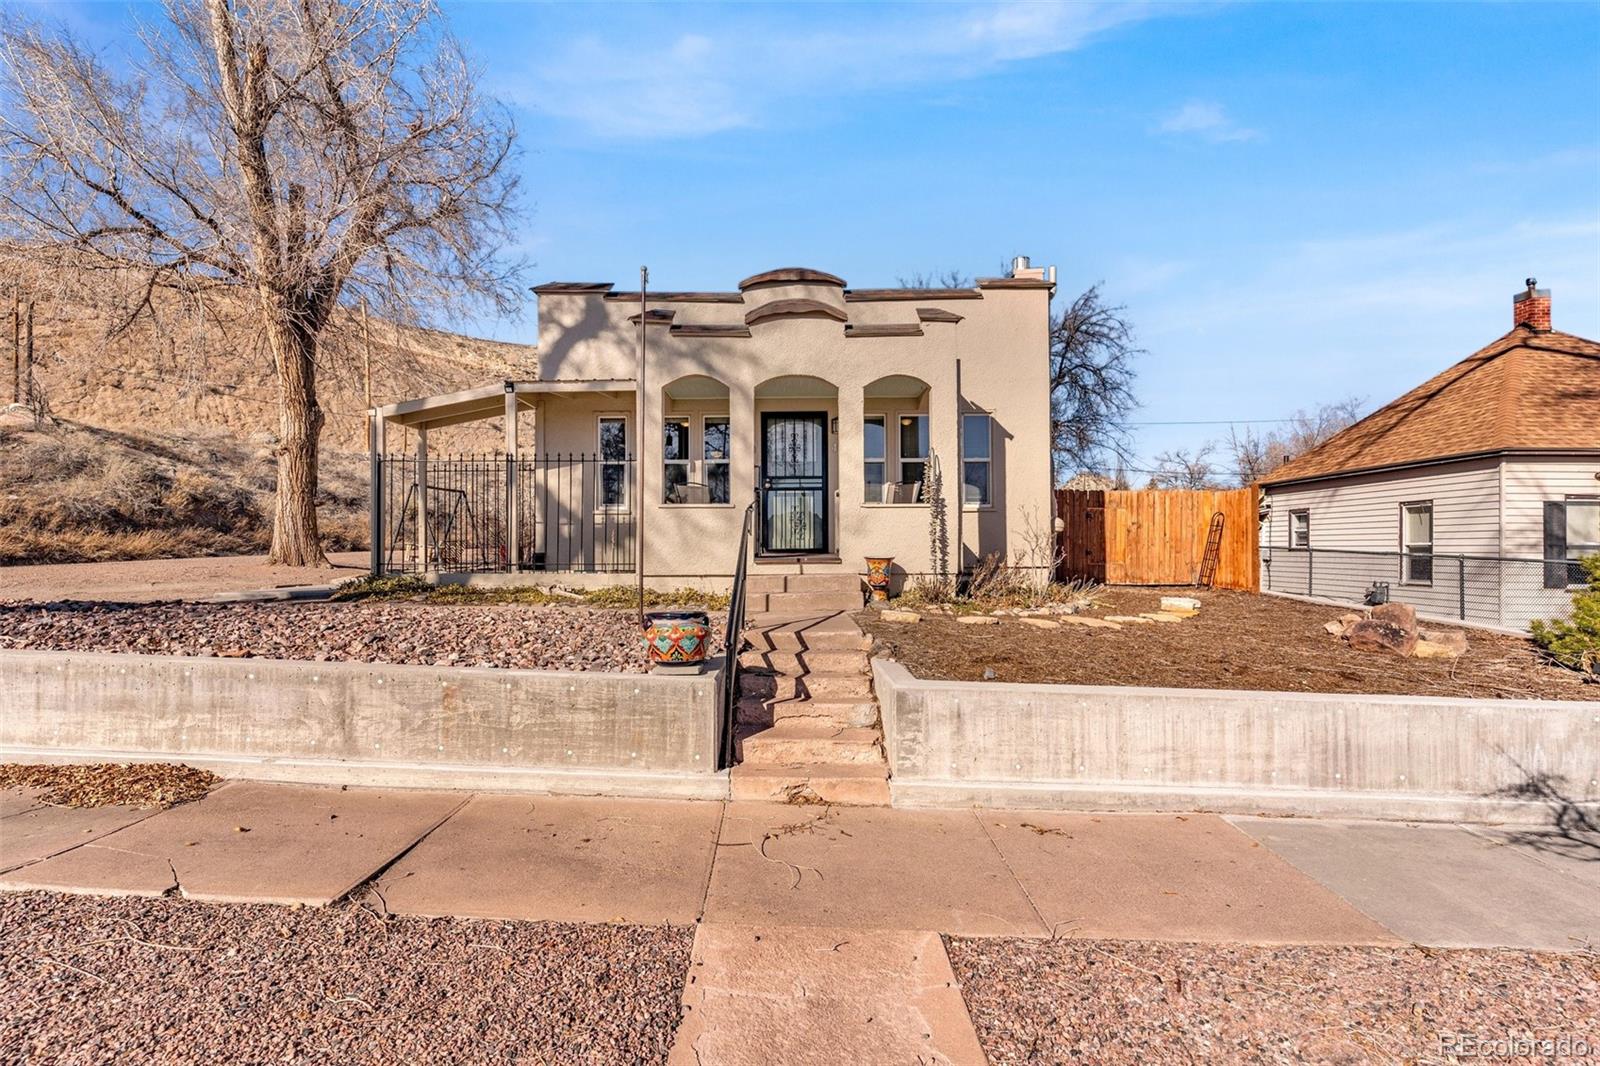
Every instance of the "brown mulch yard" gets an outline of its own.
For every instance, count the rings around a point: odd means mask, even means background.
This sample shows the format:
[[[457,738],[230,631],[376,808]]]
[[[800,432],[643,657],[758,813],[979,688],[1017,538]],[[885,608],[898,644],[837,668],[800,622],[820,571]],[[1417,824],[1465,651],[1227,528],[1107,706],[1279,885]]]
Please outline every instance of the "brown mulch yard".
[[[33,649],[385,663],[642,673],[646,667],[640,634],[633,611],[590,607],[504,605],[443,605],[400,602],[240,603],[232,604],[170,603],[141,604],[0,602],[0,649]],[[713,612],[713,655],[720,649],[723,619]]]
[[[1119,631],[1066,625],[1059,629],[1039,629],[1010,617],[993,626],[964,625],[949,616],[927,612],[918,624],[884,623],[871,611],[858,618],[882,649],[920,678],[954,680],[1472,697],[1600,700],[1600,685],[1586,682],[1584,675],[1543,661],[1530,640],[1466,629],[1469,649],[1460,659],[1416,659],[1354,650],[1322,627],[1345,612],[1341,608],[1227,590],[1111,588],[1100,594],[1088,617],[1156,612],[1161,595],[1192,595],[1204,603],[1198,615],[1175,623],[1125,624]]]
[[[1432,1064],[1459,1061],[1580,1061],[1576,1054],[1490,1053],[1485,1042],[1521,1039],[1586,1041],[1589,1055],[1600,1053],[1600,957],[1592,953],[1171,944],[1116,941],[946,938],[950,958],[984,1049],[995,1065],[1023,1063],[1389,1063]]]
[[[319,909],[31,894],[0,896],[0,1062],[61,1064],[274,1062],[279,1063],[552,1063],[627,1064],[664,1062],[672,1040],[693,937],[692,928],[391,918],[352,905]]]
[[[203,797],[223,779],[211,772],[181,764],[168,763],[104,764],[0,764],[0,789],[29,788],[41,790],[40,799],[47,804],[79,808],[121,805],[137,808],[167,808]]]

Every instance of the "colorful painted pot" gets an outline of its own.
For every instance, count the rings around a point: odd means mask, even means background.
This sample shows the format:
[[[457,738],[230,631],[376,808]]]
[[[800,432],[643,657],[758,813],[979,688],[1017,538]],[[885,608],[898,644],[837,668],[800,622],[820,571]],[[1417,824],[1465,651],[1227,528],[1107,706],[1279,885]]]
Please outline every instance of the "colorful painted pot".
[[[648,658],[652,669],[667,672],[699,673],[703,668],[711,638],[710,619],[706,612],[685,610],[647,612],[645,619],[643,637]]]
[[[866,561],[868,570],[867,575],[867,582],[875,602],[886,602],[889,598],[889,593],[891,578],[890,570],[894,557],[868,557]]]

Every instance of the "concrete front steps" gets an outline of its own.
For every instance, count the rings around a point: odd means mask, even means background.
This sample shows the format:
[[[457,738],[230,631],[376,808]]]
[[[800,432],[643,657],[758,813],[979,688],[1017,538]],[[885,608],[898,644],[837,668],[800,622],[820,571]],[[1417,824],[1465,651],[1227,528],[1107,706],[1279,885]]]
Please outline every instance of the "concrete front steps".
[[[827,613],[790,621],[754,616],[746,635],[750,648],[740,654],[740,691],[737,754],[740,762],[731,770],[731,792],[734,799],[801,803],[888,805],[887,769],[876,701],[872,694],[867,650],[871,643],[847,616]]]
[[[804,574],[752,574],[746,580],[746,610],[749,615],[768,614],[792,617],[858,610],[864,605],[862,580],[855,574],[846,572],[828,572]]]

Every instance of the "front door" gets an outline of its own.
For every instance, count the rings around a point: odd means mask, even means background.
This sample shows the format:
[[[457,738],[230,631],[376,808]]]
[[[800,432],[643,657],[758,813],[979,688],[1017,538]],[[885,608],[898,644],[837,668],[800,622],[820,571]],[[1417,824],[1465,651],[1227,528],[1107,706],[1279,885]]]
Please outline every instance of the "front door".
[[[782,413],[764,413],[762,417],[762,551],[771,554],[813,554],[827,551],[827,415],[819,413]]]

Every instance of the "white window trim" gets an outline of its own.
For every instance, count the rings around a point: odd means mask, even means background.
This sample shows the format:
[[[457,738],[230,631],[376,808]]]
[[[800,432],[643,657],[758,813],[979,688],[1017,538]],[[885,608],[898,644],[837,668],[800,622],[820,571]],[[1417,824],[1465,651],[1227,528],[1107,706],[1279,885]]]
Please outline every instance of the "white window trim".
[[[603,491],[603,466],[615,463],[605,459],[601,434],[601,427],[604,422],[618,420],[622,421],[624,426],[624,456],[629,455],[629,446],[633,441],[632,420],[630,415],[620,412],[597,412],[595,418],[596,459],[601,471],[601,480],[597,489],[596,514],[631,514],[633,497],[632,472],[625,458],[620,464],[623,468],[622,504],[607,504],[597,498]],[[638,459],[636,455],[633,460],[636,466]]]
[[[715,508],[731,508],[733,504],[733,487],[731,478],[733,442],[733,422],[731,412],[725,414],[719,413],[701,414],[697,416],[698,432],[693,443],[698,443],[698,449],[691,448],[691,454],[697,453],[700,457],[699,462],[701,469],[702,482],[706,485],[709,495],[709,468],[714,465],[725,465],[729,470],[729,500],[719,503],[709,501],[703,504],[685,504],[680,506]],[[728,457],[724,459],[714,460],[707,457],[705,453],[705,428],[707,421],[720,421],[726,422],[728,429]]]
[[[1288,549],[1292,551],[1309,551],[1311,547],[1311,508],[1298,508],[1288,511]],[[1295,521],[1297,517],[1303,515],[1305,519],[1306,543],[1298,546],[1295,542],[1296,525]]]
[[[961,486],[960,490],[962,509],[966,512],[990,511],[994,509],[993,454],[994,421],[992,411],[968,411],[961,413],[958,430],[961,434],[961,450],[962,468],[960,472]],[[988,427],[989,444],[987,457],[980,459],[971,458],[965,454],[965,419],[971,417],[983,417]],[[988,500],[977,503],[967,503],[965,493],[965,467],[966,463],[984,463],[988,468]]]
[[[1592,495],[1579,495],[1569,494],[1564,497],[1563,501],[1569,509],[1574,504],[1588,505],[1600,510],[1600,496]],[[1573,545],[1568,541],[1566,548],[1568,560],[1574,562],[1595,552],[1600,552],[1600,544],[1589,545],[1585,542],[1584,546],[1587,550],[1581,555],[1575,557],[1572,553]],[[1580,571],[1580,581],[1569,581],[1567,588],[1575,588],[1582,587],[1587,584]],[[1569,576],[1574,568],[1569,566]]]
[[[930,502],[926,499],[928,465],[931,463],[932,445],[932,429],[930,412],[913,410],[896,412],[892,415],[896,431],[894,439],[895,458],[894,463],[895,484],[904,484],[904,462],[921,462],[924,467],[923,489],[925,498],[919,502],[915,501],[901,504],[886,504],[891,506],[928,507]],[[915,417],[924,419],[928,424],[928,456],[912,457],[908,460],[901,450],[900,418]]]
[[[884,412],[864,412],[862,418],[862,456],[860,472],[862,476],[863,496],[863,506],[879,507],[884,506],[895,506],[882,500],[882,491],[889,483],[888,478],[891,465],[888,432],[888,426],[893,416]],[[865,447],[865,428],[868,423],[875,420],[883,424],[883,444],[881,453],[875,457],[867,455]],[[883,479],[880,483],[878,500],[867,499],[866,464],[877,463],[882,466]]]
[[[668,466],[680,466],[684,468],[684,479],[686,484],[692,480],[694,471],[691,457],[694,451],[695,419],[689,415],[664,415],[662,421],[663,432],[661,441],[663,452],[661,457],[662,475],[662,505],[672,507],[684,506],[684,504],[666,499],[666,490],[668,485],[667,470]],[[668,425],[673,423],[681,424],[684,428],[684,459],[668,459],[665,454],[665,431]]]
[[[1413,553],[1413,546],[1407,542],[1406,521],[1408,509],[1427,507],[1429,515],[1430,539],[1427,543],[1427,554],[1430,560],[1430,576],[1437,556],[1436,549],[1437,532],[1435,507],[1432,499],[1401,501],[1398,509],[1401,562],[1400,584],[1417,587],[1430,587],[1434,584],[1432,576],[1427,581],[1411,579],[1409,561]]]

